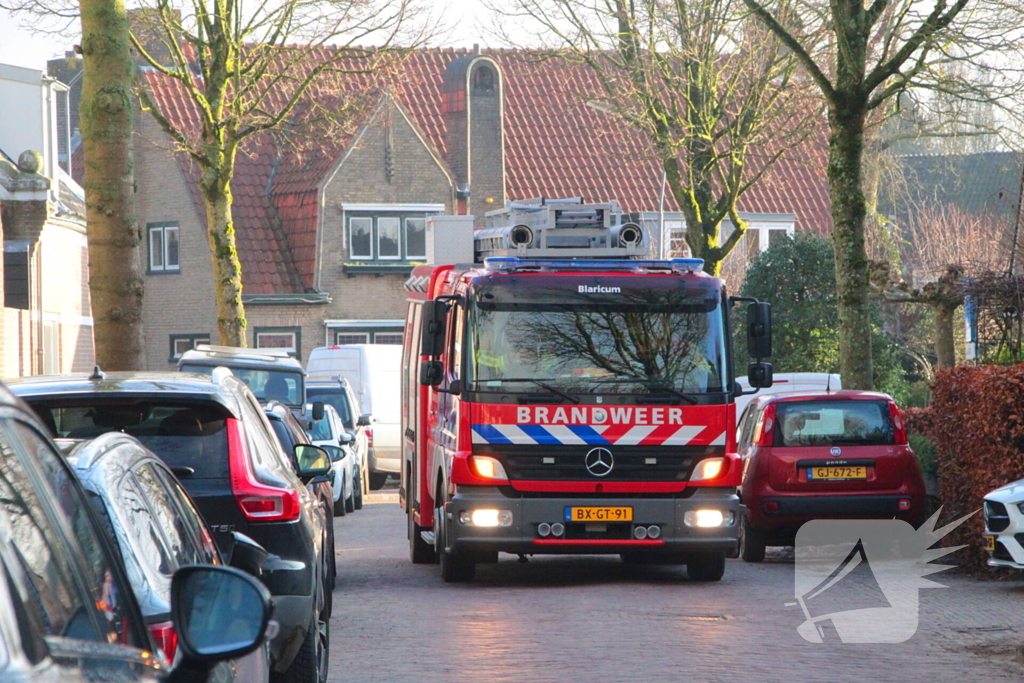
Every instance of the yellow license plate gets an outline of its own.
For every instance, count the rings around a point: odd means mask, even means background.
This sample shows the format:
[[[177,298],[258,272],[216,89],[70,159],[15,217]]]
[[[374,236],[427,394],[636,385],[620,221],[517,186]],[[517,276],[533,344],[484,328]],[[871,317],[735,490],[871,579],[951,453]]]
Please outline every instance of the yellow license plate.
[[[569,522],[628,522],[633,520],[633,509],[629,507],[566,507],[566,513],[565,520]]]
[[[995,537],[990,535],[983,536],[984,544],[984,548],[989,551],[995,551]]]
[[[808,479],[821,479],[836,480],[859,479],[867,479],[867,466],[828,466],[826,467],[814,467],[808,468]]]

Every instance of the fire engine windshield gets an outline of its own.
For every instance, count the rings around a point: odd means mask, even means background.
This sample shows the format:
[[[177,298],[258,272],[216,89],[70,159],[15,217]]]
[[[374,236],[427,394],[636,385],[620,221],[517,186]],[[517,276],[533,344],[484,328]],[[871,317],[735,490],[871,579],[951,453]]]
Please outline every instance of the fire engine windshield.
[[[670,391],[692,394],[727,391],[726,341],[721,295],[715,288],[681,289],[677,288],[637,289],[580,285],[558,291],[557,296],[516,297],[515,302],[485,295],[470,299],[469,308],[467,378],[473,391],[537,391],[537,381],[572,393],[642,393]]]

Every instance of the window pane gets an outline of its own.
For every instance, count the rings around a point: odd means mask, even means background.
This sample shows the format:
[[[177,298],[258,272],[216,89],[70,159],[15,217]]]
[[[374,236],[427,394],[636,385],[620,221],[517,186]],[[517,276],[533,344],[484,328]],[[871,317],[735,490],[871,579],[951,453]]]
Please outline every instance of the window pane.
[[[150,270],[163,270],[164,265],[163,248],[163,228],[150,228],[149,233],[150,259]]]
[[[3,502],[11,547],[9,556],[15,566],[9,567],[16,581],[23,586],[27,609],[31,610],[47,636],[58,636],[89,640],[110,640],[113,633],[97,633],[92,605],[79,593],[74,581],[69,549],[64,546],[43,503],[41,493],[59,505],[61,489],[46,492],[36,488],[23,466],[24,453],[16,453],[12,436],[5,431],[0,438],[0,498]],[[67,529],[68,533],[75,534],[75,529]],[[74,484],[64,483],[68,488]]]
[[[169,550],[176,567],[186,565],[206,562],[199,552],[186,525],[186,520],[179,512],[167,489],[158,481],[153,465],[147,464],[135,470],[137,482],[150,505],[163,535],[169,546]]]
[[[149,646],[137,638],[138,634],[132,627],[131,608],[124,598],[128,590],[127,586],[122,585],[111,563],[112,559],[108,553],[99,534],[91,522],[88,509],[90,504],[77,487],[71,485],[69,479],[73,477],[63,459],[37,431],[23,424],[17,422],[15,429],[22,443],[40,465],[49,484],[57,493],[53,498],[70,520],[75,536],[84,553],[88,573],[86,580],[93,604],[103,604],[104,608],[100,613],[101,620],[114,632],[116,641],[143,647]]]
[[[174,357],[178,358],[185,352],[193,348],[193,339],[174,339]]]
[[[888,445],[893,443],[894,433],[887,403],[879,401],[856,400],[852,401],[807,401],[779,403],[777,409],[777,422],[783,446],[878,445]]]
[[[364,217],[354,217],[350,219],[350,256],[353,258],[373,258],[372,245],[372,219]]]
[[[382,217],[378,219],[378,257],[382,259],[390,258],[395,259],[400,258],[400,229],[401,219],[396,217]]]
[[[365,344],[369,343],[369,333],[336,333],[336,345],[355,344]]]
[[[386,344],[401,345],[403,341],[403,333],[376,333],[374,336],[374,344]]]
[[[406,254],[408,259],[421,258],[426,258],[426,241],[425,226],[426,220],[423,218],[406,218]]]
[[[168,227],[164,229],[166,249],[165,252],[165,267],[168,269],[177,269],[179,266],[179,243],[178,239],[179,231],[177,227]]]
[[[273,333],[257,333],[256,338],[257,344],[257,348],[264,348],[285,349],[291,351],[296,351],[296,337],[295,333],[289,332]]]
[[[777,243],[784,237],[787,235],[787,231],[784,229],[768,229],[768,247],[769,247]]]

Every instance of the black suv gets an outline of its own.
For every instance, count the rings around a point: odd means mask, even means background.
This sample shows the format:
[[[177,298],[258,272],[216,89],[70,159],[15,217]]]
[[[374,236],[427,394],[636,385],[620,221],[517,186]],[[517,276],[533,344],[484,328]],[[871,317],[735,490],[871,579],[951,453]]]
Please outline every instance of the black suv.
[[[321,476],[307,482],[307,490],[319,502],[324,518],[327,531],[325,541],[327,550],[324,554],[327,564],[325,568],[328,578],[327,585],[333,588],[336,571],[333,520],[333,495],[330,476]],[[299,445],[311,443],[308,436],[287,406],[273,401],[265,406],[265,412],[274,433],[284,453],[293,453]],[[328,606],[332,605],[330,592],[328,598]]]
[[[273,594],[280,631],[270,645],[274,674],[288,682],[321,683],[326,680],[329,645],[328,577],[324,574],[327,532],[318,503],[308,492],[304,482],[329,472],[330,460],[324,450],[303,444],[296,452],[296,463],[305,464],[311,457],[321,461],[296,473],[292,462],[284,455],[259,403],[245,384],[223,368],[206,375],[183,373],[121,373],[32,377],[10,382],[10,389],[28,402],[59,440],[85,440],[110,431],[121,431],[134,436],[168,465],[195,502],[225,553],[235,530],[251,537],[270,553],[261,578]]]
[[[211,651],[219,653],[213,659],[233,659],[255,650],[263,642],[272,609],[270,595],[262,585],[234,568],[185,566],[171,578],[170,607],[182,657],[174,671],[168,672],[151,639],[122,564],[84,490],[35,414],[0,385],[0,520],[0,679],[16,681],[91,681],[200,682],[208,680]],[[224,641],[230,624],[231,642]]]

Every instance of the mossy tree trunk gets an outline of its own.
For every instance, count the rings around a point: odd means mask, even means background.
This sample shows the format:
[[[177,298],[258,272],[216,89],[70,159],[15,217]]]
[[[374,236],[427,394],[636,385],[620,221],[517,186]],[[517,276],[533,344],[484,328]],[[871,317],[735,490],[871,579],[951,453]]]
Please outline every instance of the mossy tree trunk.
[[[868,390],[873,388],[873,368],[871,348],[871,330],[868,262],[865,245],[865,221],[867,205],[862,189],[861,176],[865,118],[863,104],[843,98],[830,108],[829,119],[831,128],[828,173],[832,210],[837,296],[837,318],[840,347],[840,373],[847,388]]]
[[[104,370],[140,370],[145,368],[143,318],[144,282],[139,248],[142,236],[135,216],[132,136],[133,126],[132,94],[134,67],[130,51],[128,22],[123,0],[80,0],[82,33],[83,79],[80,113],[80,124],[84,151],[89,280],[96,361]]]

